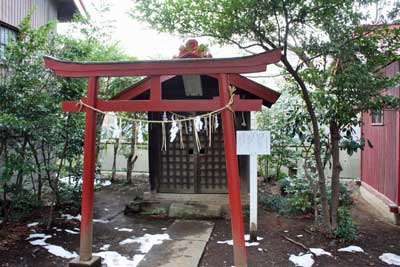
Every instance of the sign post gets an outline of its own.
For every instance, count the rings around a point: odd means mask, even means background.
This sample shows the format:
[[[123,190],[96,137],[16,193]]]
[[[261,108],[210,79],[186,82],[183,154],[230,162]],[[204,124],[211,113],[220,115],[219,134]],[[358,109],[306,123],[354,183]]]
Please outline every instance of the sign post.
[[[270,131],[237,131],[237,155],[250,155],[250,241],[257,241],[257,216],[258,203],[257,174],[257,155],[265,155],[270,154]]]

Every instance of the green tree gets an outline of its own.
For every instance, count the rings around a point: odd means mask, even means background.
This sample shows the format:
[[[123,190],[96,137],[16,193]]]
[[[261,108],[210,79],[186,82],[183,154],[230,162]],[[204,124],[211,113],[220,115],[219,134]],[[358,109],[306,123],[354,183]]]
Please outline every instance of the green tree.
[[[59,178],[65,171],[69,172],[74,169],[78,170],[77,176],[81,175],[80,164],[82,155],[84,120],[83,114],[61,112],[60,103],[64,100],[75,100],[85,95],[87,90],[87,83],[85,79],[58,78],[45,68],[43,62],[43,55],[50,55],[69,60],[116,60],[132,58],[122,52],[116,43],[107,41],[108,37],[91,22],[81,18],[76,18],[73,30],[77,38],[70,32],[65,35],[53,35],[55,23],[49,23],[34,30],[30,25],[30,16],[24,19],[19,27],[19,36],[6,47],[5,58],[1,63],[0,78],[0,141],[1,145],[0,158],[4,163],[0,166],[0,189],[3,194],[3,214],[7,217],[13,211],[7,203],[11,200],[33,194],[38,201],[42,200],[43,187],[50,188],[54,195],[54,204],[60,203],[61,199],[59,187]],[[103,78],[100,83],[100,97],[108,97],[131,83],[133,79],[123,78]]]
[[[276,179],[280,179],[281,168],[285,166],[286,167],[296,169],[298,163],[298,159],[301,155],[301,149],[302,143],[298,136],[292,133],[289,126],[291,121],[286,119],[290,117],[288,115],[288,111],[292,109],[296,109],[300,102],[301,105],[301,99],[291,96],[285,89],[278,101],[271,109],[262,109],[261,113],[257,114],[257,125],[258,129],[269,130],[271,135],[271,154],[259,157],[262,163],[260,166],[265,166],[264,176],[267,177],[272,174]],[[274,168],[273,172],[268,170]]]
[[[387,38],[390,39],[388,49],[393,50],[396,37],[388,33],[384,35],[368,31],[362,26],[363,16],[362,9],[375,1],[355,1],[351,0],[339,1],[311,1],[287,0],[283,1],[269,0],[246,0],[224,1],[202,0],[198,1],[184,0],[141,0],[132,15],[150,23],[159,30],[194,36],[210,36],[223,44],[227,43],[234,44],[243,49],[261,48],[266,51],[282,47],[281,65],[286,72],[288,81],[292,83],[300,93],[304,101],[304,107],[308,114],[312,131],[313,154],[319,179],[319,189],[321,197],[323,228],[325,232],[332,233],[336,225],[337,201],[338,195],[333,193],[330,208],[327,196],[321,138],[320,121],[326,119],[332,132],[330,143],[334,162],[333,167],[332,192],[338,191],[338,172],[340,175],[340,164],[338,164],[338,141],[341,135],[335,134],[343,128],[349,124],[328,119],[327,114],[341,117],[342,113],[362,104],[363,108],[358,108],[358,112],[369,108],[365,101],[373,106],[382,108],[387,101],[380,97],[381,86],[393,84],[386,79],[373,74],[372,68],[380,63],[394,59],[394,54],[376,47]],[[315,109],[319,105],[326,106],[327,113]],[[350,111],[345,116],[355,121],[354,112]],[[360,53],[366,57],[366,62],[356,57]],[[337,98],[340,94],[347,92],[346,97]],[[356,78],[356,91],[351,77]],[[360,88],[367,88],[371,95]],[[369,62],[370,56],[375,58]],[[342,108],[338,109],[339,103]]]

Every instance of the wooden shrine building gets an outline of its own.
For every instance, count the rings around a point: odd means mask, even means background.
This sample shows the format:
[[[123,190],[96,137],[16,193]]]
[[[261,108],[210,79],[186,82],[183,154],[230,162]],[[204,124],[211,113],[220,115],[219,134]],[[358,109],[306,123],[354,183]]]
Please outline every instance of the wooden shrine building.
[[[200,46],[196,47],[193,42],[188,45],[196,50],[182,50],[181,58],[170,60],[158,60],[119,62],[69,62],[48,57],[44,58],[46,68],[53,69],[56,76],[76,78],[88,77],[88,88],[86,97],[76,101],[64,101],[62,107],[64,112],[85,112],[82,199],[80,234],[80,256],[72,261],[69,266],[101,266],[101,258],[92,255],[93,223],[94,180],[96,147],[96,112],[149,112],[150,119],[158,120],[164,112],[180,114],[184,116],[218,111],[220,127],[212,133],[211,147],[202,133],[198,135],[201,147],[193,147],[190,132],[182,137],[184,148],[176,147],[181,142],[165,143],[166,149],[160,147],[160,126],[150,125],[150,149],[151,183],[152,189],[161,192],[175,191],[176,192],[205,193],[224,192],[228,191],[230,208],[233,245],[234,265],[238,267],[247,267],[241,199],[241,189],[238,159],[236,153],[235,130],[241,126],[242,111],[247,125],[250,111],[260,111],[263,104],[269,106],[277,100],[279,94],[240,75],[244,73],[253,73],[265,71],[267,65],[280,61],[281,49],[274,50],[251,56],[218,59],[194,57],[192,51],[201,52]],[[109,100],[98,98],[98,77],[117,77],[119,76],[148,76],[146,78],[123,91]],[[244,159],[242,171],[246,169],[247,164]],[[236,87],[237,91],[232,94],[231,86]]]
[[[199,134],[201,149],[197,147],[194,135],[193,125],[189,123],[184,124],[182,135],[182,145],[179,139],[172,142],[166,141],[166,149],[162,149],[162,128],[160,124],[149,124],[149,131],[149,175],[150,189],[152,193],[207,194],[224,194],[228,192],[223,135],[222,127],[215,128],[215,122],[214,117],[210,120],[213,125],[210,138],[209,129],[205,127]],[[215,75],[189,75],[161,76],[161,99],[178,100],[186,99],[197,100],[210,100],[219,96],[218,79]],[[262,99],[263,105],[269,107],[276,102],[280,94],[239,74],[233,74],[228,76],[232,86],[236,87],[235,95],[243,99]],[[150,78],[145,78],[112,98],[116,100],[149,100]],[[241,190],[243,194],[248,193],[249,177],[249,156],[238,156],[239,172],[241,183]],[[211,57],[211,55],[197,52],[198,47],[197,40],[189,40],[184,48],[181,47],[180,55],[176,58],[192,58]],[[236,130],[249,130],[251,124],[250,111],[235,112],[234,121]],[[162,120],[163,112],[149,112],[147,117],[151,120]],[[176,114],[185,117],[191,117],[201,113],[192,112]],[[220,116],[218,116],[217,123],[221,122]],[[168,118],[174,113],[167,113]]]

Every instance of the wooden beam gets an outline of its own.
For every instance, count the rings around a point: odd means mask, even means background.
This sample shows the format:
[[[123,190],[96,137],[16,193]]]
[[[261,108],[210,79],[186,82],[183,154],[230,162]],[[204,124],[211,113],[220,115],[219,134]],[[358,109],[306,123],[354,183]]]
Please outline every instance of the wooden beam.
[[[222,113],[222,122],[226,164],[226,168],[228,184],[230,208],[231,214],[231,223],[233,244],[234,260],[234,266],[241,267],[247,267],[247,261],[245,244],[244,233],[240,187],[240,182],[237,157],[236,152],[235,129],[232,112],[228,110],[224,110]],[[221,98],[221,104],[223,105],[229,101],[229,89],[228,76],[225,74],[221,74],[219,80],[219,91]]]
[[[278,62],[281,57],[281,50],[277,49],[255,55],[231,58],[221,58],[217,59],[211,58],[180,59],[166,60],[159,60],[123,62],[78,62],[64,61],[49,57],[44,57],[45,66],[50,69],[54,70],[57,76],[67,77],[114,76],[139,76],[162,75],[204,74],[233,73],[248,73],[261,72],[266,70],[266,65],[272,64]]]
[[[92,257],[93,221],[94,182],[95,168],[96,144],[96,112],[92,110],[88,110],[86,113],[85,122],[85,127],[83,159],[83,180],[82,189],[81,212],[80,237],[80,261],[90,261]],[[87,103],[92,106],[96,107],[98,91],[98,77],[90,77],[88,81],[88,86]]]
[[[269,103],[274,104],[280,96],[281,94],[248,78],[238,74],[230,74],[229,77],[230,84],[239,88],[242,90],[260,98]],[[123,90],[115,96],[110,99],[112,100],[125,100],[132,99],[137,96],[150,89],[150,77],[146,77],[146,78],[135,84]],[[160,76],[160,82],[162,83],[176,76],[174,74],[169,76]],[[209,74],[208,76],[218,79],[218,74]]]
[[[127,100],[132,99],[138,96],[148,90],[150,90],[150,78],[152,77],[146,77],[140,81],[124,89],[119,93],[111,98],[110,100]],[[162,83],[176,76],[174,75],[168,75],[166,76],[160,76],[160,83]]]
[[[151,85],[150,92],[150,99],[153,101],[161,101],[161,94],[162,96],[161,89],[161,81],[160,76],[152,76],[150,80],[150,87]]]
[[[111,98],[110,100],[113,100],[132,99],[150,89],[150,77],[146,77],[146,78],[124,89],[119,93]]]
[[[207,100],[162,100],[158,101],[148,100],[104,100],[98,99],[96,108],[104,112],[128,112],[167,111],[186,112],[199,111],[211,111],[219,109],[221,106],[221,102],[219,97],[214,97],[213,99]],[[234,96],[234,101],[232,107],[233,111],[261,111],[262,99],[240,99],[240,96]],[[62,110],[65,112],[86,112],[90,109],[84,106],[81,107],[79,101],[62,101]],[[81,98],[82,102],[89,104],[87,98]]]
[[[241,89],[261,98],[266,101],[272,104],[274,104],[280,96],[280,93],[279,93],[268,88],[251,80],[246,77],[236,74],[229,74],[229,80],[231,84]]]

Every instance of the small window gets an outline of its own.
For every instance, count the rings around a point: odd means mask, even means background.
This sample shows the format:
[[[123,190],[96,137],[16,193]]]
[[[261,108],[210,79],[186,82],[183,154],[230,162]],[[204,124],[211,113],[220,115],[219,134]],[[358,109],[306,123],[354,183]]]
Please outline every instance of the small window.
[[[4,26],[0,24],[0,60],[4,58],[5,50],[6,45],[8,45],[10,40],[13,39],[15,40],[17,36],[17,32],[14,30]]]
[[[372,125],[383,125],[383,110],[371,110],[371,121]]]

